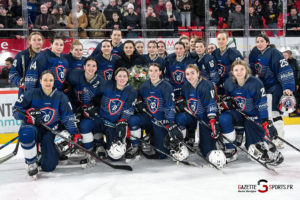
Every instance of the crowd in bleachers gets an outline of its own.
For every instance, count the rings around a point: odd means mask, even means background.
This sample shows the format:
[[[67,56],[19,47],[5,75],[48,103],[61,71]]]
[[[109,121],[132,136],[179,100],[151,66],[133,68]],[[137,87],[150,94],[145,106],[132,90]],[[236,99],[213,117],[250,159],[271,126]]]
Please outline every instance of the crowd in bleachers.
[[[76,13],[79,38],[103,38],[109,36],[109,31],[88,31],[88,29],[111,29],[115,28],[128,29],[124,34],[125,37],[132,38],[140,36],[140,32],[133,30],[142,28],[141,23],[141,0],[75,0],[76,12],[72,12],[72,6],[73,4],[71,0],[28,0],[28,27],[43,30],[44,37],[51,37],[54,33],[48,30],[55,29],[70,29],[74,28],[72,13]],[[166,37],[171,37],[178,36],[177,29],[204,29],[205,21],[205,0],[146,0],[146,9],[145,16],[147,29],[169,29],[173,31],[157,32],[149,31],[147,35],[151,37],[155,37],[159,36]],[[283,28],[283,19],[282,15],[283,5],[283,0],[249,0],[249,25],[250,29],[257,29],[249,32],[251,36],[255,36],[261,32],[259,29],[274,29],[267,32],[267,35],[272,36],[282,35],[283,31],[274,30]],[[244,29],[245,25],[245,4],[244,0],[210,0],[209,5],[209,18],[211,29]],[[23,28],[22,9],[21,0],[0,0],[0,37],[7,37],[21,39],[23,35],[23,31],[1,31],[1,28]],[[288,15],[286,27],[288,36],[300,35],[300,19],[298,12],[300,5],[300,1],[296,0],[287,0],[287,13]],[[71,31],[54,31],[62,36],[71,37],[75,34]],[[243,36],[243,30],[231,31],[233,36]],[[194,35],[203,36],[201,34],[194,31]],[[185,32],[179,31],[179,35]]]

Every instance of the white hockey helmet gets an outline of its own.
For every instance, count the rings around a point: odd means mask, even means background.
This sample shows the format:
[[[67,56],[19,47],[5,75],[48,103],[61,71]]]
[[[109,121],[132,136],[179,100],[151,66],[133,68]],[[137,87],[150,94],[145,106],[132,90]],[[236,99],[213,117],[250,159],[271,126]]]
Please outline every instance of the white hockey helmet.
[[[185,146],[181,141],[175,149],[171,149],[170,152],[171,155],[176,159],[180,161],[182,161],[186,159],[189,155],[189,152],[186,146]]]
[[[208,160],[219,168],[224,168],[226,164],[226,157],[223,151],[221,150],[212,150],[212,152],[211,150],[207,156]]]
[[[294,96],[289,96],[283,95],[280,99],[279,103],[279,107],[278,105],[280,111],[284,113],[291,113],[295,111],[296,109],[296,100]]]
[[[113,159],[117,160],[119,159],[125,154],[126,150],[126,143],[121,143],[123,142],[119,141],[115,143],[112,143],[112,144],[107,152],[108,155]]]

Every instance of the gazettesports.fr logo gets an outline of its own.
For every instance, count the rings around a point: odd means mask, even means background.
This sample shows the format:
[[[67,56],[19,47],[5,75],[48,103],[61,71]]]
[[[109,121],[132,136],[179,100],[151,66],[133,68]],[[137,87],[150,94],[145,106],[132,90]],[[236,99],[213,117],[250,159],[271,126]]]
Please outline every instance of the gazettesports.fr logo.
[[[268,181],[264,179],[260,179],[257,183],[258,184],[239,184],[238,187],[238,192],[245,193],[256,193],[256,192],[260,193],[264,193],[277,190],[293,190],[293,185],[291,184],[268,184]]]

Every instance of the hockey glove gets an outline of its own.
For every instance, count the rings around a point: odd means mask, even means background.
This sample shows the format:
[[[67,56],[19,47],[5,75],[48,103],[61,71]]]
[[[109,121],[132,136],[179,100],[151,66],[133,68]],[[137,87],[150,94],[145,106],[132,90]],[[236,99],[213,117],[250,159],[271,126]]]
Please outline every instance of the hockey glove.
[[[211,137],[215,139],[216,139],[220,136],[221,132],[221,129],[219,123],[216,119],[217,118],[214,117],[210,118],[209,123],[212,131],[211,133]]]
[[[171,138],[174,139],[182,141],[183,140],[183,136],[182,132],[178,126],[177,124],[173,123],[174,124],[170,124],[166,126],[166,127]]]
[[[97,117],[98,115],[98,111],[97,107],[96,107],[93,105],[83,105],[82,108],[83,117],[86,118],[90,118]]]
[[[24,90],[25,88],[25,82],[24,78],[21,78],[18,83],[18,86],[19,88]]]
[[[70,93],[73,89],[73,86],[67,81],[65,81],[62,87],[62,91],[66,94]]]
[[[237,108],[237,105],[235,100],[230,96],[223,96],[221,99],[221,105],[224,110],[232,110]]]
[[[77,134],[72,135],[72,141],[76,143],[82,142],[81,141],[82,137],[80,133],[75,133]]]
[[[180,97],[176,99],[175,102],[176,110],[179,112],[185,112],[186,104],[185,99],[182,97]]]
[[[271,140],[276,139],[276,138],[278,135],[278,133],[271,120],[266,120],[267,119],[263,120],[263,121],[262,125],[265,131],[267,137],[271,139]]]
[[[125,119],[121,119],[117,122],[116,126],[117,140],[120,140],[122,143],[125,138],[127,133],[128,125],[127,121]]]
[[[144,109],[146,109],[143,102],[141,98],[139,98],[136,103],[135,105],[136,109],[137,112],[142,113],[144,112]]]
[[[41,112],[39,109],[31,108],[27,110],[26,111],[27,116],[26,114],[27,121],[26,119],[27,123],[35,125],[38,125],[42,123],[42,119]]]
[[[61,136],[58,135],[55,136],[55,138],[54,142],[56,146],[56,148],[58,151],[60,155],[65,155],[71,152],[71,150],[68,140],[67,142],[64,138],[60,137],[62,136],[64,137],[70,139],[71,137],[71,136],[68,131],[66,131],[64,130],[59,133]]]

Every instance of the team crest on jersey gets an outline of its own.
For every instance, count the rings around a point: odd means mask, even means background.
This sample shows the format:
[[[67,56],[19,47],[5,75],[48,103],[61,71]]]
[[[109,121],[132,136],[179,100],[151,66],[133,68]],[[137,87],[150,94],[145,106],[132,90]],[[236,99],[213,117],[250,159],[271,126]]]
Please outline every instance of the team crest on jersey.
[[[220,77],[223,77],[225,75],[226,71],[226,66],[222,64],[219,63],[218,66],[218,73]]]
[[[110,99],[109,102],[108,106],[108,110],[110,114],[111,115],[115,115],[122,109],[124,102],[121,100],[117,98],[113,99]]]
[[[111,80],[113,73],[113,69],[108,69],[103,71],[103,75],[106,81],[107,80]]]
[[[263,67],[258,61],[257,64],[256,62],[254,66],[255,68],[256,74],[261,75]]]
[[[175,82],[175,83],[179,85],[183,83],[184,81],[184,74],[185,76],[184,71],[180,70],[176,70],[171,74],[173,75],[173,79]]]
[[[41,108],[40,110],[42,114],[42,120],[45,125],[49,125],[53,120],[55,116],[56,110],[50,107],[43,107],[45,108]]]
[[[158,111],[159,107],[159,98],[158,98],[154,96],[150,96],[148,97],[147,98],[147,106],[149,110],[152,114],[154,114]]]
[[[246,106],[247,101],[245,97],[238,96],[233,98],[235,99],[235,100],[237,104],[242,111],[244,111]]]
[[[55,67],[55,71],[57,76],[58,81],[61,83],[63,83],[65,79],[66,72],[66,68],[62,65],[59,65]]]
[[[198,110],[198,103],[197,105],[198,101],[198,100],[194,98],[191,98],[187,100],[187,106],[189,110],[190,111],[195,114],[197,114]]]

